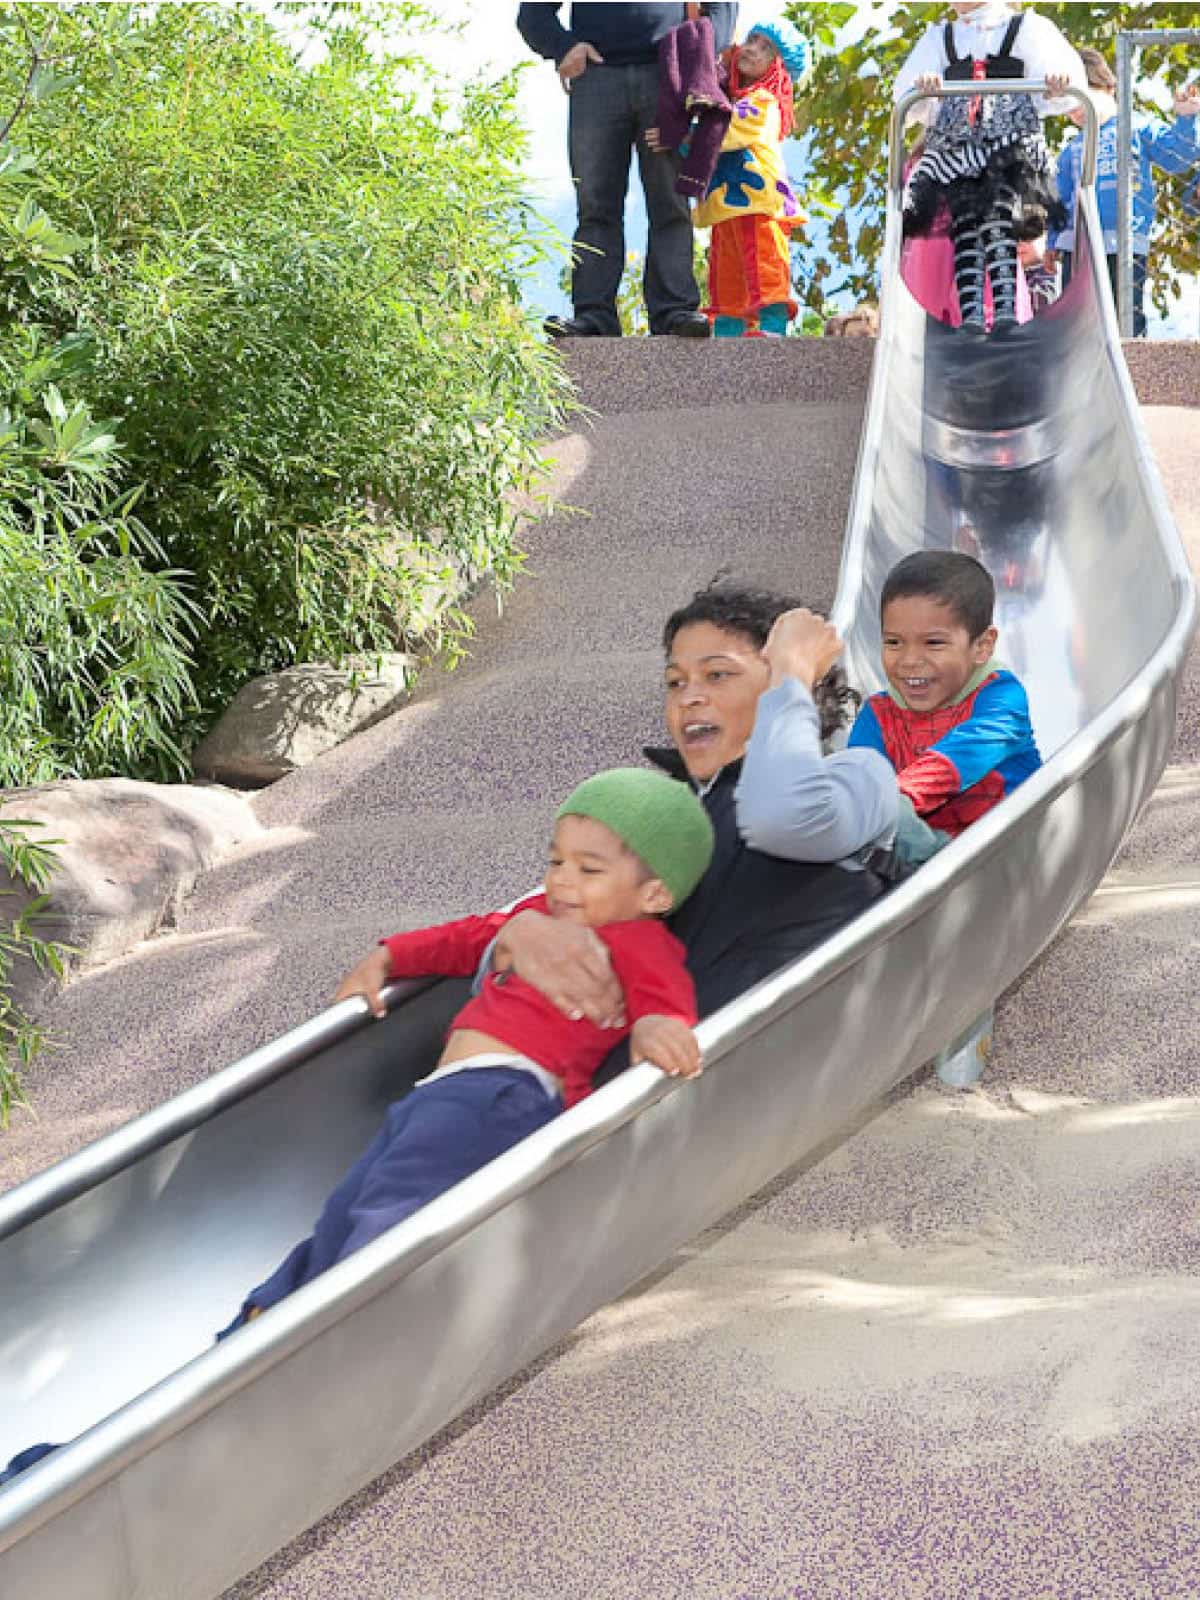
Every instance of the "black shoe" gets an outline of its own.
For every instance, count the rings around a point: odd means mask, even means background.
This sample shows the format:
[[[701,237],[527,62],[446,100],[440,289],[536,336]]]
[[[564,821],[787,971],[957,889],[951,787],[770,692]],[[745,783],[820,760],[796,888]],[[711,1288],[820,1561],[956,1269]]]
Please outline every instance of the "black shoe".
[[[551,316],[546,319],[543,325],[545,334],[552,338],[579,337],[598,337],[607,336],[607,330],[586,316],[578,317]],[[615,337],[619,333],[619,328],[611,331]]]
[[[30,1447],[12,1457],[7,1466],[0,1474],[0,1486],[4,1485],[48,1455],[57,1451],[61,1446],[57,1444],[41,1443]]]
[[[710,338],[711,326],[708,317],[698,310],[679,310],[667,316],[661,329],[656,331],[673,336],[695,338]]]

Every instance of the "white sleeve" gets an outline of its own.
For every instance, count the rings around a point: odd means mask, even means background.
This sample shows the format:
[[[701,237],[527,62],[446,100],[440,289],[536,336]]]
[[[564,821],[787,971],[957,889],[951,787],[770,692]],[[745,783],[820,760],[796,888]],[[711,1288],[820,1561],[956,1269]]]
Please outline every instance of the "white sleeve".
[[[898,71],[893,89],[893,104],[897,102],[913,88],[918,78],[927,74],[943,76],[947,63],[943,40],[943,26],[939,24],[929,28]],[[927,100],[910,113],[910,120],[928,123],[937,112],[937,101]]]
[[[1027,12],[1014,50],[1024,59],[1026,79],[1043,79],[1054,75],[1065,76],[1074,88],[1087,90],[1086,70],[1076,50],[1053,22],[1048,18],[1035,12]],[[1064,96],[1038,96],[1035,102],[1041,116],[1066,114],[1078,103],[1072,98]]]

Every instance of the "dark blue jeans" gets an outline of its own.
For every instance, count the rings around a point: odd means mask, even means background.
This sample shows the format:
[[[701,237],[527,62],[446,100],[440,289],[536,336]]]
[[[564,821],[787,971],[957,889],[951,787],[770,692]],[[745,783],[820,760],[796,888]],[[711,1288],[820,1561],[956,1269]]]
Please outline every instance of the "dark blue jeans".
[[[408,1095],[388,1108],[383,1129],[327,1199],[311,1235],[299,1243],[269,1277],[248,1295],[236,1319],[219,1337],[242,1325],[250,1308],[266,1309],[365,1245],[551,1120],[562,1108],[561,1098],[551,1095],[531,1073],[507,1067],[481,1067],[462,1070],[416,1086]]]
[[[575,315],[590,320],[608,334],[620,333],[616,299],[625,264],[624,209],[632,150],[635,146],[650,226],[643,285],[651,333],[662,333],[674,312],[699,309],[699,294],[693,271],[693,233],[687,201],[673,189],[679,163],[673,154],[650,152],[645,143],[645,129],[654,125],[658,91],[658,69],[656,63],[622,66],[592,65],[570,85],[569,153],[578,206],[572,297]]]

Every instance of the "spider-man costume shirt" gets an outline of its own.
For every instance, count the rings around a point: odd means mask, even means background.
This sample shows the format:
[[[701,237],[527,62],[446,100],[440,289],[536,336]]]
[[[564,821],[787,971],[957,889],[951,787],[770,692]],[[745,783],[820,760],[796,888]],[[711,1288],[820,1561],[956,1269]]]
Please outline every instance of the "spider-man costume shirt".
[[[917,813],[932,827],[954,836],[977,820],[1043,764],[1034,737],[1025,689],[1009,670],[990,665],[974,675],[956,702],[929,713],[910,709],[891,691],[874,694],[860,709],[847,743],[880,750],[896,769],[899,790],[910,799]]]

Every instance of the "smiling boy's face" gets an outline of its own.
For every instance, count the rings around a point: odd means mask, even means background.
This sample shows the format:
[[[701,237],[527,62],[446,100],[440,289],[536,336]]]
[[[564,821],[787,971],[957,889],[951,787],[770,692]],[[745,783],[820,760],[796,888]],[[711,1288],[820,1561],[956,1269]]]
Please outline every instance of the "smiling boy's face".
[[[659,879],[652,877],[641,860],[606,825],[590,817],[568,814],[557,821],[543,884],[551,916],[593,928],[667,913],[671,908],[671,895]]]
[[[974,640],[954,609],[933,596],[915,595],[893,598],[884,609],[882,619],[882,664],[889,682],[911,709],[930,713],[951,704],[958,698],[975,672],[993,656],[998,631],[990,626]]]

